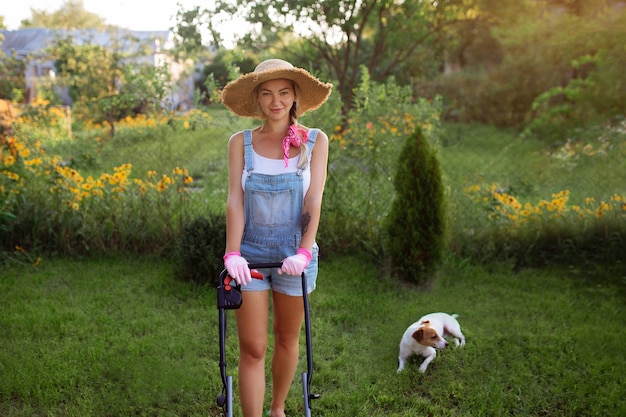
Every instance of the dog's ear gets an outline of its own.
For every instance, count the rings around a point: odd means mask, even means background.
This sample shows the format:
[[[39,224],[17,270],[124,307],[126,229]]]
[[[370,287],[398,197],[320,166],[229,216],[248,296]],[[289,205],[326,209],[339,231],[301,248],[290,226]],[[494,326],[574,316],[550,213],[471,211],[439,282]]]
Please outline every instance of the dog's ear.
[[[424,331],[423,329],[419,329],[412,334],[412,338],[416,340],[419,343],[421,343],[424,338]]]

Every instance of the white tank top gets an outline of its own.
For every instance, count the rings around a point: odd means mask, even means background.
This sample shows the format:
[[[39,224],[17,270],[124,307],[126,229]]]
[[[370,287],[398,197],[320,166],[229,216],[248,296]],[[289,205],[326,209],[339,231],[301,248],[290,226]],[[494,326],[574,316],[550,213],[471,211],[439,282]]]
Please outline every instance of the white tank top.
[[[254,167],[254,172],[259,174],[270,175],[275,175],[287,173],[297,172],[298,170],[299,155],[292,158],[289,158],[287,167],[284,166],[284,159],[273,159],[264,157],[258,154],[253,149]],[[302,171],[303,181],[303,196],[305,196],[309,188],[311,179],[310,164]],[[247,172],[244,167],[241,181],[242,187],[245,191],[245,184],[247,177]]]

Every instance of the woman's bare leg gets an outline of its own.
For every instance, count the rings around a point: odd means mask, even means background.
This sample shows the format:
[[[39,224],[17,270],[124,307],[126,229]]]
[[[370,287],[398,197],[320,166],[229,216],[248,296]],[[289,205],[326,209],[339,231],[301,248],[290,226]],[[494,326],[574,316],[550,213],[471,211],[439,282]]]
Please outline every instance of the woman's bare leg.
[[[240,400],[244,417],[262,417],[265,391],[265,358],[268,341],[268,325],[269,291],[243,291],[243,301],[241,307],[236,312],[239,343],[239,372],[238,379]]]
[[[284,417],[285,402],[297,368],[299,351],[299,340],[304,314],[302,297],[289,296],[279,293],[273,293],[273,302],[274,320],[273,324],[274,336],[274,348],[272,360],[272,399],[270,410],[270,417]]]

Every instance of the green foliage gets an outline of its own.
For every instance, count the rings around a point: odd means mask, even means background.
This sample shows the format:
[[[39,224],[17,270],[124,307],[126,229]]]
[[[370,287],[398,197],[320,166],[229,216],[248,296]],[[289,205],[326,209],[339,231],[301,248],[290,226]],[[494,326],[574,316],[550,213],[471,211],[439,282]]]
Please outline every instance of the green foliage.
[[[131,164],[116,164],[109,170],[105,169],[94,176],[82,172],[95,169],[97,152],[92,146],[91,153],[82,146],[73,156],[66,159],[48,152],[38,137],[19,139],[15,138],[7,149],[14,154],[2,159],[3,167],[0,177],[0,212],[11,214],[16,218],[2,225],[5,230],[0,237],[1,250],[12,251],[17,245],[30,251],[46,253],[79,254],[98,253],[102,251],[113,251],[137,253],[166,253],[173,247],[174,239],[180,229],[180,223],[185,217],[190,204],[191,194],[189,187],[191,180],[186,170],[176,167],[169,170],[134,173]]]
[[[396,194],[386,221],[388,253],[391,259],[391,272],[393,276],[409,282],[418,283],[426,281],[439,265],[445,251],[445,203],[443,179],[435,151],[424,137],[422,131],[418,128],[415,133],[407,138],[398,158],[394,180]]]
[[[623,192],[623,177],[626,173],[623,159],[626,155],[626,130],[623,123],[616,127],[598,126],[583,137],[569,140],[558,147],[547,148],[543,142],[527,138],[523,140],[517,132],[497,130],[492,127],[457,125],[447,125],[442,135],[445,140],[440,155],[448,196],[448,244],[450,251],[473,261],[488,264],[492,262],[505,261],[518,266],[543,266],[556,263],[571,265],[590,263],[609,264],[626,262],[626,196]]]
[[[224,253],[226,234],[226,220],[224,214],[211,214],[213,215],[199,217],[184,225],[177,246],[178,276],[182,279],[199,285],[206,284],[216,287],[218,283],[218,277],[223,268],[222,258]]]
[[[318,238],[323,256],[355,254],[383,263],[387,256],[384,239],[386,232],[385,221],[396,195],[392,181],[405,139],[419,127],[436,150],[445,177],[448,251],[478,262],[511,261],[521,266],[557,262],[569,263],[618,261],[624,256],[626,197],[623,192],[626,147],[624,122],[598,125],[558,146],[547,147],[544,143],[530,138],[522,139],[517,132],[476,125],[438,125],[439,102],[411,102],[401,87],[373,83],[359,91],[359,107],[342,133],[340,123],[339,99],[335,93],[324,107],[301,118],[306,125],[323,128],[331,137],[329,168]],[[226,110],[217,107],[180,116],[156,119],[140,117],[120,122],[115,138],[104,137],[101,129],[75,130],[73,138],[56,137],[49,111],[37,113],[38,122],[23,130],[22,121],[16,123],[16,136],[6,141],[0,150],[1,250],[14,254],[18,245],[25,250],[74,255],[120,252],[182,256],[177,249],[179,235],[191,219],[224,212],[227,190],[226,144],[233,131],[252,126],[250,120],[231,117]],[[568,211],[561,213],[564,219],[553,218],[547,207],[556,206],[550,195],[569,190]],[[529,215],[526,206],[543,208],[543,213]],[[593,204],[584,203],[587,198],[596,200]]]
[[[541,2],[523,2],[516,10],[520,13],[512,15],[485,0],[488,8],[495,7],[498,11],[494,18],[476,21],[470,28],[471,33],[484,35],[461,38],[458,56],[453,56],[451,70],[432,82],[420,80],[420,90],[428,95],[438,93],[447,98],[445,116],[450,120],[466,122],[470,121],[520,129],[526,127],[550,141],[563,140],[572,129],[596,123],[601,119],[607,120],[617,114],[624,115],[624,97],[625,73],[619,69],[624,67],[624,45],[626,41],[623,30],[626,14],[623,8],[607,4],[586,5],[580,9],[562,10],[558,5]],[[490,38],[491,54],[479,59],[481,43]],[[499,59],[491,60],[495,54]],[[455,71],[454,65],[461,67]]]
[[[118,37],[116,33],[110,32],[112,46],[106,47],[90,43],[78,45],[70,36],[57,40],[50,52],[54,58],[61,85],[68,87],[75,114],[79,117],[90,120],[95,124],[106,123],[110,126],[110,135],[114,137],[116,121],[135,114],[149,114],[160,110],[170,86],[169,73],[165,67],[157,67],[132,60],[144,53],[139,41],[131,36]],[[132,53],[121,53],[123,43],[134,46],[137,50]]]
[[[24,96],[26,87],[25,82],[25,64],[24,60],[17,59],[13,52],[10,56],[6,56],[2,50],[0,50],[0,99],[6,99],[15,102],[21,102]],[[0,35],[0,46],[2,43],[2,35]]]
[[[104,20],[99,16],[86,10],[82,0],[65,0],[58,10],[51,12],[41,9],[31,8],[31,18],[22,20],[21,25],[22,28],[40,28],[63,29],[86,29],[103,28],[106,26]]]
[[[201,80],[196,81],[196,87],[202,92],[204,97],[213,103],[220,103],[220,98],[221,90],[229,81],[233,80],[243,73],[248,73],[252,72],[260,60],[250,57],[248,54],[244,55],[231,50],[226,50],[219,52],[212,61],[203,67]]]
[[[594,54],[582,56],[571,63],[576,76],[564,86],[558,86],[550,89],[539,95],[533,103],[533,120],[528,125],[526,130],[527,134],[536,134],[543,137],[561,139],[563,134],[571,135],[578,129],[584,128],[615,117],[620,120],[626,116],[626,110],[624,106],[626,99],[626,75],[623,70],[626,66],[626,37],[623,33],[619,33],[614,36],[608,37],[602,48]]]
[[[14,124],[14,131],[15,135],[21,138],[52,142],[65,139],[71,137],[71,108],[63,106],[55,106],[45,100],[37,100],[27,105],[20,106],[20,116],[17,123]]]
[[[334,93],[326,104],[307,118],[312,117],[331,135],[328,177],[325,192],[320,238],[329,253],[348,253],[355,251],[366,253],[375,258],[384,257],[383,243],[379,238],[382,232],[384,219],[389,211],[389,204],[395,193],[392,182],[398,156],[405,137],[415,131],[416,127],[421,127],[428,140],[437,143],[439,122],[440,100],[413,100],[410,87],[397,85],[392,78],[381,84],[370,79],[367,70],[362,66],[362,81],[355,93],[355,107],[348,115],[348,124],[342,129],[339,95]]]

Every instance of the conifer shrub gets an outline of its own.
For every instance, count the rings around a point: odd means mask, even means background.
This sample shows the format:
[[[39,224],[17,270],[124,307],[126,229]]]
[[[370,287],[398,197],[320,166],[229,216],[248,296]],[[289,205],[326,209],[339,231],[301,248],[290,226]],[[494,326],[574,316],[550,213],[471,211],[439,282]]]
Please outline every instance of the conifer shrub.
[[[417,128],[406,140],[399,156],[393,181],[396,194],[386,220],[387,238],[387,250],[391,265],[391,275],[401,280],[418,284],[424,282],[436,269],[442,259],[445,243],[445,202],[443,181],[440,167],[435,150],[424,137],[421,128]]]
[[[184,226],[178,243],[178,274],[180,279],[200,285],[208,284],[213,286],[217,286],[219,274],[223,269],[223,259],[226,231],[226,220],[224,214],[212,214],[205,217],[201,215]]]

